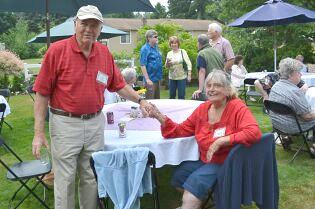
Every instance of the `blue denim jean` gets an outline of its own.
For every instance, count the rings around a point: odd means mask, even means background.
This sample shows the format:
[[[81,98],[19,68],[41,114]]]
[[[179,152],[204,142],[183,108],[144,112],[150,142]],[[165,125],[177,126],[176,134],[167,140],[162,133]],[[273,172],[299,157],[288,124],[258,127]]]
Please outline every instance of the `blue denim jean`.
[[[173,174],[171,182],[172,186],[186,190],[193,194],[194,196],[201,200],[203,200],[207,197],[209,189],[213,187],[216,181],[217,177],[217,173],[221,165],[217,164],[210,163],[206,164],[200,160],[196,161],[185,161],[180,164]]]
[[[170,99],[175,99],[176,97],[176,91],[178,88],[178,99],[185,99],[185,93],[186,83],[186,79],[178,80],[171,80],[170,78],[169,83],[169,89]]]

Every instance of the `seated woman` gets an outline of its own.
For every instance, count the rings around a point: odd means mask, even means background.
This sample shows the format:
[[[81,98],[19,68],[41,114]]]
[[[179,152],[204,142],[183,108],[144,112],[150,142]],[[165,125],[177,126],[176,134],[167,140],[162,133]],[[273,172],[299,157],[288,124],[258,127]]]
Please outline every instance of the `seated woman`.
[[[304,92],[300,90],[297,85],[301,80],[301,72],[302,66],[300,62],[294,59],[290,58],[286,58],[280,61],[279,66],[280,80],[274,84],[272,88],[269,96],[269,100],[277,102],[284,104],[288,106],[296,112],[301,120],[299,121],[301,125],[302,130],[307,130],[311,128],[315,128],[315,111],[311,109],[311,105],[306,100]],[[289,134],[299,133],[299,130],[294,117],[285,115],[279,115],[272,112],[270,114],[274,128]],[[312,150],[315,150],[314,144]]]
[[[124,68],[121,73],[123,76],[127,85],[130,85],[133,89],[137,79],[137,74],[135,69],[133,68]],[[111,92],[106,89],[105,88],[104,96],[105,100],[105,104],[117,103],[118,102],[125,101],[125,99],[120,97],[116,92]]]
[[[152,108],[150,112],[150,117],[156,118],[161,124],[161,130],[164,138],[185,137],[195,135],[199,148],[200,156],[200,160],[196,161],[188,161],[181,163],[175,172],[172,179],[172,185],[184,191],[181,209],[189,209],[200,208],[203,200],[207,197],[209,189],[213,186],[216,180],[216,173],[225,160],[232,147],[236,144],[242,144],[249,146],[258,141],[261,137],[261,132],[255,119],[250,111],[247,107],[237,96],[236,90],[232,85],[228,74],[221,70],[215,70],[208,75],[205,82],[206,93],[208,100],[197,108],[185,121],[180,124],[175,123],[171,119],[164,115],[154,106]]]
[[[121,73],[123,76],[127,84],[131,86],[132,87],[134,87],[137,80],[137,73],[135,69],[133,68],[127,68],[123,69]]]
[[[231,77],[232,83],[234,87],[239,88],[242,84],[243,86],[243,82],[247,73],[247,71],[245,67],[243,65],[243,56],[239,55],[236,55],[234,61],[234,65],[232,67]]]

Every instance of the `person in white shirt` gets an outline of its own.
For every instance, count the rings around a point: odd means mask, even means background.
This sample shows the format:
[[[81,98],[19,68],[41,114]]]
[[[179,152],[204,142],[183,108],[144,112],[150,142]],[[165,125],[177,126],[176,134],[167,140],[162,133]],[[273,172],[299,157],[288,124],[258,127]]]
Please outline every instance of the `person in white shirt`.
[[[122,70],[121,73],[123,76],[127,84],[133,87],[137,80],[137,73],[135,69],[133,68],[126,68]],[[116,92],[111,92],[106,89],[105,88],[104,94],[105,100],[105,104],[117,103],[118,102],[125,101],[124,99],[119,96]]]
[[[232,83],[234,87],[238,88],[242,85],[244,80],[247,73],[247,71],[245,67],[243,65],[243,56],[239,55],[237,55],[236,57],[235,55],[234,65],[232,66],[231,79]]]

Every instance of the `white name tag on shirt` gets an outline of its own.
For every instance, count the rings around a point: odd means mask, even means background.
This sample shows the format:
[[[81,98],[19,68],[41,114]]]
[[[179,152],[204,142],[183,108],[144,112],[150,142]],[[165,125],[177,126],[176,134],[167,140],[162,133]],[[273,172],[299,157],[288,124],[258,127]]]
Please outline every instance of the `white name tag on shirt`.
[[[222,128],[219,128],[214,131],[214,133],[213,137],[216,138],[222,137],[225,136],[226,127]]]
[[[100,83],[101,83],[105,85],[107,85],[108,77],[109,76],[104,73],[100,71],[99,70],[96,78],[96,80]]]

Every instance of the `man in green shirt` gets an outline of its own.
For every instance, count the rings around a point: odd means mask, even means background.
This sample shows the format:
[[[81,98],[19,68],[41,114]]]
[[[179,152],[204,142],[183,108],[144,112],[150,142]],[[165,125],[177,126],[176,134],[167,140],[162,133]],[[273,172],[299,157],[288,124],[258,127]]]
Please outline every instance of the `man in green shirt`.
[[[206,100],[205,94],[204,91],[204,84],[205,80],[209,73],[213,71],[214,69],[223,70],[224,68],[224,60],[222,55],[216,50],[209,45],[209,39],[207,35],[206,34],[202,34],[198,36],[198,53],[197,60],[198,78],[199,88],[193,93],[192,98],[195,99],[202,100]]]

